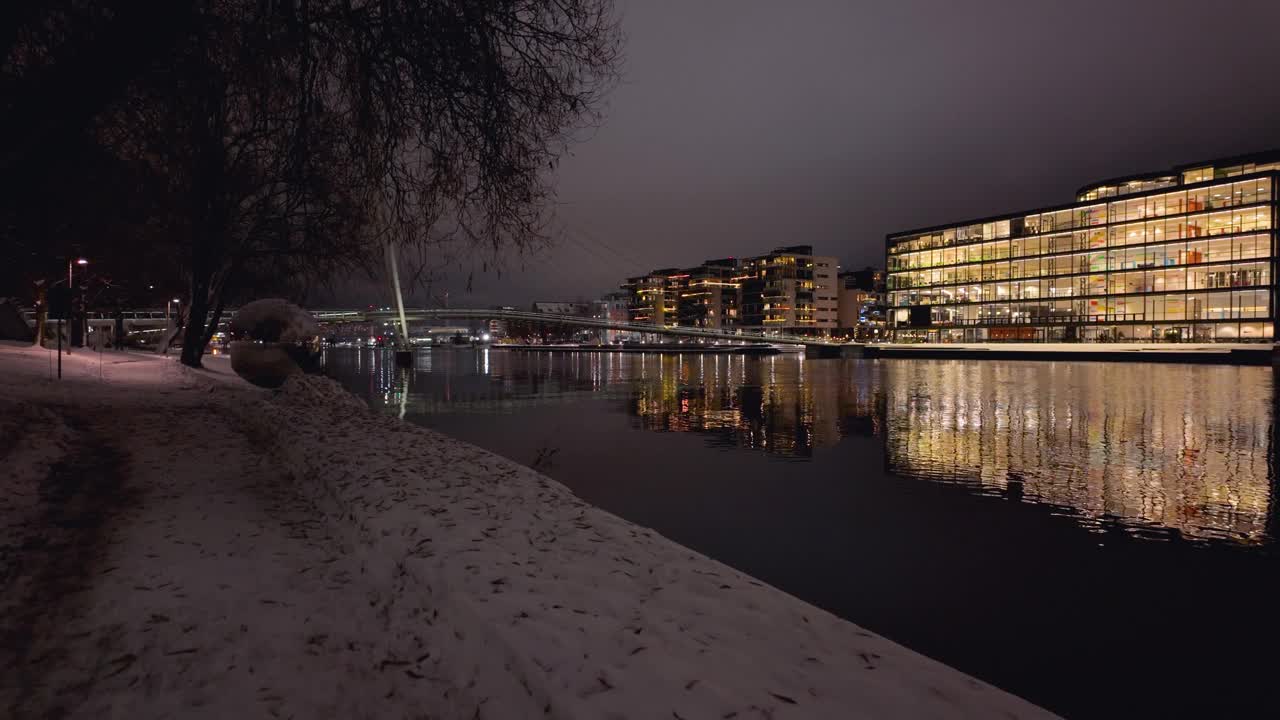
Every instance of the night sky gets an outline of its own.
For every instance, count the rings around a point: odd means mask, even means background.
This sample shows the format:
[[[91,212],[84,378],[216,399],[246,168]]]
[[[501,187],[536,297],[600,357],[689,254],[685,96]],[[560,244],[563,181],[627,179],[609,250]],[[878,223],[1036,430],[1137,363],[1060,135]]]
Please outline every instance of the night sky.
[[[780,244],[813,244],[817,252],[839,256],[844,268],[883,264],[884,236],[889,232],[1068,202],[1078,187],[1093,180],[1280,146],[1280,3],[1275,0],[1141,0],[1012,1],[896,0],[887,3],[822,0],[622,0],[626,61],[623,81],[611,95],[603,124],[576,146],[559,171],[556,246],[536,256],[509,256],[502,277],[465,263],[450,274],[451,307],[595,297],[632,275],[657,267],[691,265],[708,258],[761,254]],[[353,286],[338,294],[343,301],[381,302],[386,293]],[[417,292],[412,304],[424,303],[428,293]]]

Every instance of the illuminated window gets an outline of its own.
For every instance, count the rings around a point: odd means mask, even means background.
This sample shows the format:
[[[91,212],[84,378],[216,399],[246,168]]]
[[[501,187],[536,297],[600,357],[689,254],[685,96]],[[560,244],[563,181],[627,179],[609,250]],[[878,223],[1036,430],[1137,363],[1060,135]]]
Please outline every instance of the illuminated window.
[[[1183,184],[1190,184],[1210,180],[1214,178],[1214,171],[1212,167],[1203,167],[1182,172]]]

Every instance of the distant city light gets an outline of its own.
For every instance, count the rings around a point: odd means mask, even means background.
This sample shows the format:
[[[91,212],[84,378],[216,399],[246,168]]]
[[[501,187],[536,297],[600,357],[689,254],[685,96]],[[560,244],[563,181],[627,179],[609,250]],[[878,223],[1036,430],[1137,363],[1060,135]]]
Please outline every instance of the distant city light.
[[[86,259],[84,258],[80,258],[76,260],[76,264],[81,265],[86,265],[90,262]]]

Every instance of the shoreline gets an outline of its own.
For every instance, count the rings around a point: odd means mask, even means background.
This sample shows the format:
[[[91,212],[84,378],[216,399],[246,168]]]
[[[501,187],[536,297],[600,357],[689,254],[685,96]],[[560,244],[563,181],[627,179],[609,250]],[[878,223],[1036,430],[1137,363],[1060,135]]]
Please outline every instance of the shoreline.
[[[866,345],[863,356],[870,358],[1049,360],[1196,363],[1212,364],[1271,365],[1277,360],[1273,343],[955,343],[896,343]]]
[[[6,463],[17,469],[5,500],[7,559],[6,638],[18,616],[33,623],[25,651],[10,659],[36,689],[4,687],[3,706],[26,718],[59,709],[73,717],[262,714],[369,717],[867,717],[1054,717],[1036,706],[938,663],[582,501],[559,482],[479,448],[375,412],[326,378],[302,378],[275,392],[252,388],[222,370],[192,371],[160,357],[118,353],[72,355],[62,384],[47,381],[45,351],[0,343]],[[52,511],[101,515],[77,580],[53,594],[31,567],[78,546],[75,537],[26,542],[56,532],[40,522]],[[87,481],[58,497],[47,492],[50,469],[91,466],[109,452],[115,459],[100,466],[113,485]]]
[[[696,345],[685,346],[677,344],[655,344],[628,346],[624,345],[577,345],[573,344],[553,345],[535,345],[501,344],[492,348],[521,352],[557,352],[669,354],[718,354],[757,355],[764,356],[782,354],[783,350],[771,345],[758,344],[748,345],[712,345],[708,346]]]

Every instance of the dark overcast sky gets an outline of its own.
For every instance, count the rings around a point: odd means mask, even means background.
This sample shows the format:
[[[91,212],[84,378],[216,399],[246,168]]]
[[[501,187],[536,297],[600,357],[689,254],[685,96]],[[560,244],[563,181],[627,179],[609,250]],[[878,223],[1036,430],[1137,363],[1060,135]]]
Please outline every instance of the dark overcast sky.
[[[1280,0],[1007,0],[883,0],[621,0],[627,57],[623,81],[609,99],[604,125],[578,145],[559,171],[557,221],[564,230],[553,249],[536,257],[510,258],[501,278],[475,267],[472,292],[464,291],[469,268],[457,269],[448,283],[452,307],[599,296],[627,277],[656,267],[691,265],[708,258],[762,253],[780,244],[813,244],[818,252],[837,255],[844,266],[882,265],[884,236],[889,232],[1066,202],[1087,181],[1280,146],[1280,62],[1274,49],[1280,36]]]

